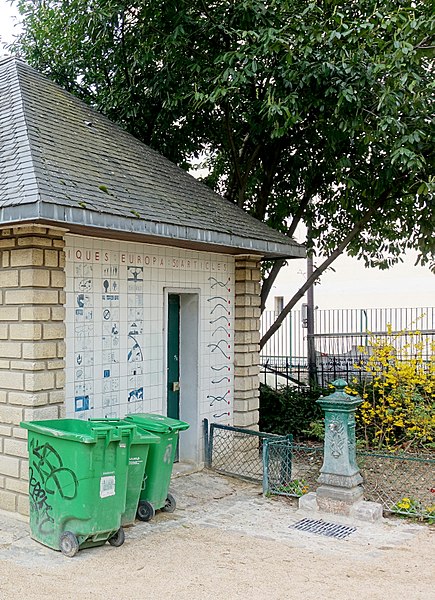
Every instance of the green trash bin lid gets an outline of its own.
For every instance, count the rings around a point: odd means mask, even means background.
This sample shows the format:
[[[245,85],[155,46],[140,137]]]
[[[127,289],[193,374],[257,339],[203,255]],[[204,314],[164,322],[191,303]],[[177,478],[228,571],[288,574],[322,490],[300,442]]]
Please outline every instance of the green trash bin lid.
[[[123,419],[92,418],[87,421],[98,427],[103,427],[107,426],[116,427],[127,426],[134,429],[133,440],[131,440],[135,443],[141,443],[145,444],[160,443],[160,438],[152,433],[142,429],[141,430],[137,429],[137,424],[132,421],[128,421]]]
[[[135,414],[126,415],[125,419],[132,422],[141,427],[149,431],[159,433],[169,433],[172,431],[181,431],[189,428],[189,424],[185,422],[161,415],[149,413],[139,413]]]
[[[160,438],[156,435],[150,432],[143,429],[137,429],[135,434],[133,438],[133,442],[135,443],[152,444],[156,444],[160,443]]]
[[[30,431],[55,438],[60,438],[72,441],[84,443],[96,443],[98,437],[109,435],[114,428],[108,425],[102,426],[98,426],[86,421],[75,419],[56,419],[54,420],[31,421],[19,423],[21,427]]]

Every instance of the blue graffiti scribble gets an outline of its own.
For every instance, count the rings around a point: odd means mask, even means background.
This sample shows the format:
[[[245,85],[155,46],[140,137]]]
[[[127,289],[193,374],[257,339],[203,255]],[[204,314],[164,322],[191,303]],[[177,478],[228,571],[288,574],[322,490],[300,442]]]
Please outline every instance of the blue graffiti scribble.
[[[218,303],[218,304],[214,306],[212,310],[211,309],[210,314],[212,314],[214,313],[216,309],[221,308],[225,311],[228,312],[227,309],[228,308],[221,303]]]
[[[213,282],[215,283],[211,283],[211,289],[212,289],[217,286],[224,287],[225,287],[229,284],[230,280],[230,278],[229,277],[225,283],[218,280],[214,277],[209,277],[208,280],[208,281]]]
[[[212,399],[210,403],[210,406],[212,406],[217,402],[225,402],[228,404],[229,404],[229,400],[226,399],[226,397],[230,392],[229,390],[222,396],[207,395],[208,400],[209,399]]]
[[[223,381],[228,381],[226,382],[230,383],[230,378],[228,377],[222,377],[221,379],[217,380],[212,380],[211,383],[214,384],[218,384],[222,382]]]
[[[227,341],[224,339],[222,339],[218,342],[214,344],[208,344],[207,348],[208,347],[211,348],[211,353],[215,352],[215,350],[219,350],[223,355],[224,356],[228,359],[230,358],[230,356],[226,354],[222,348],[221,349],[220,344],[225,343],[227,346]]]
[[[224,319],[228,324],[229,327],[231,325],[228,322],[228,317],[223,315],[221,315],[221,316],[209,321],[210,324],[213,324],[222,319]]]

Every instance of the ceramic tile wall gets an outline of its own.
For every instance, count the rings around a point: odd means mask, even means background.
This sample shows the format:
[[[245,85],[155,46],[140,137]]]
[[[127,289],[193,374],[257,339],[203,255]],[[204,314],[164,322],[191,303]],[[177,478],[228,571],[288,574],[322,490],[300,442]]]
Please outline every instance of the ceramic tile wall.
[[[132,412],[151,412],[166,413],[165,348],[164,330],[165,326],[164,304],[165,288],[180,293],[199,290],[199,417],[224,424],[232,424],[233,387],[234,258],[224,255],[195,252],[173,248],[66,235],[67,308],[66,413],[68,417],[86,419],[90,417],[120,417]]]

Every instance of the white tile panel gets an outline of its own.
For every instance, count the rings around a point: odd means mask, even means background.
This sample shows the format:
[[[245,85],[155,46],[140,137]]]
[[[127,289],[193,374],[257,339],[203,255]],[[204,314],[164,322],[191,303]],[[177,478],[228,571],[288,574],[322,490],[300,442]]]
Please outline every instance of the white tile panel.
[[[165,289],[169,288],[181,294],[199,289],[199,334],[198,399],[199,423],[206,417],[212,422],[232,425],[234,356],[234,258],[230,256],[127,242],[121,242],[66,235],[67,306],[66,315],[67,339],[66,367],[67,416],[85,419],[92,417],[119,417],[132,412],[153,412],[166,413],[165,348],[165,317],[164,313]]]

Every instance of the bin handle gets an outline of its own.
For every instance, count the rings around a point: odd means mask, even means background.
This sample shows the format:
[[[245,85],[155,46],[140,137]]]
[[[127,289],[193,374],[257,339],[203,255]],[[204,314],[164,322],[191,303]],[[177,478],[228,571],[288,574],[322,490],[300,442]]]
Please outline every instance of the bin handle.
[[[115,428],[110,427],[106,427],[102,426],[104,427],[98,427],[92,428],[93,432],[95,433],[95,437],[100,438],[104,438],[106,439],[106,443],[107,445],[112,441],[120,438],[118,437],[120,436],[116,436]]]
[[[130,448],[133,441],[134,436],[137,431],[137,428],[135,424],[132,428],[130,425],[128,425],[124,424],[119,426],[122,432],[128,431],[129,443],[129,450],[126,454],[126,460],[127,468],[129,465],[131,451],[130,453]]]
[[[130,448],[134,435],[136,432],[137,428],[135,425],[119,424],[114,427],[112,431],[116,430],[117,436],[115,439],[121,442],[122,438],[123,438],[123,434],[127,433],[129,438],[128,443]],[[129,466],[130,456],[130,449],[126,454],[126,463],[127,467]]]
[[[135,425],[131,426],[132,425],[123,424],[119,424],[121,425],[116,425],[116,429],[117,429],[122,432],[128,432],[130,438],[131,437],[132,438],[137,429]]]

